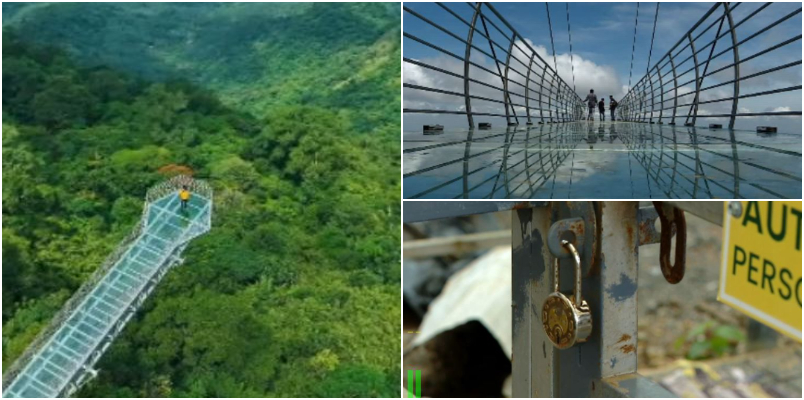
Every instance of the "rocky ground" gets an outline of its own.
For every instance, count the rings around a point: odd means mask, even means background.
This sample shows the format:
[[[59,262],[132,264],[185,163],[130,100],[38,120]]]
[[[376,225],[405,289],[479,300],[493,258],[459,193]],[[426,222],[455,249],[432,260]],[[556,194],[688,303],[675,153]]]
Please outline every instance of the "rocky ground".
[[[687,213],[687,265],[684,279],[675,286],[667,283],[661,273],[659,265],[659,244],[640,246],[638,298],[638,344],[639,368],[655,368],[684,357],[689,346],[676,347],[676,342],[691,332],[695,327],[705,323],[732,326],[741,331],[748,339],[750,319],[738,311],[717,301],[722,237],[721,227],[707,222]],[[769,329],[761,328],[760,336],[766,343],[775,341],[782,346],[791,341]],[[762,345],[743,340],[728,354],[741,354],[758,348]]]

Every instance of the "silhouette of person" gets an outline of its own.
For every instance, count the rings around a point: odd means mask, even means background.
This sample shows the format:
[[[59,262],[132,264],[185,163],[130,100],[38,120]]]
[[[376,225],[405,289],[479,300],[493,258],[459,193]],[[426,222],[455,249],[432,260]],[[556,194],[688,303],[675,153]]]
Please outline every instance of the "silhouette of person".
[[[589,111],[587,119],[589,120],[593,120],[594,110],[595,106],[597,103],[597,97],[594,93],[594,89],[591,89],[589,94],[587,95],[585,100],[588,106]]]
[[[186,185],[184,185],[180,191],[179,193],[179,197],[181,201],[181,209],[184,210],[187,208],[187,205],[191,195]]]
[[[615,110],[618,104],[610,94],[610,98],[609,107],[610,111],[611,121],[615,121]]]
[[[605,121],[605,103],[603,98],[601,98],[598,104],[598,107],[600,115],[600,119],[601,121]]]

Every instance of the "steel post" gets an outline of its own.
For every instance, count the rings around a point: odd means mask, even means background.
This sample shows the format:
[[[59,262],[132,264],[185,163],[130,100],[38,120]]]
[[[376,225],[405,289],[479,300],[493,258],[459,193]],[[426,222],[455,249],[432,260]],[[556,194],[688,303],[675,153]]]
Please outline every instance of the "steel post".
[[[531,113],[529,101],[530,97],[530,90],[529,85],[531,81],[530,76],[532,71],[533,63],[533,59],[536,53],[532,53],[530,57],[526,75],[525,86],[525,105],[527,116],[526,124],[530,125],[532,122],[531,117]]]
[[[698,110],[698,105],[700,93],[701,85],[701,79],[699,71],[699,64],[695,47],[691,32],[688,32],[687,36],[692,53],[694,63],[695,77],[695,95],[692,107],[693,107],[692,118],[692,125],[696,125],[695,124],[697,118]],[[688,117],[687,121],[690,119]]]
[[[636,353],[637,339],[636,299],[639,234],[637,219],[638,202],[554,202],[543,208],[512,210],[513,324],[513,397],[588,397],[597,393],[601,380],[635,372],[637,363]],[[556,350],[545,335],[541,319],[541,303],[552,290],[552,275],[549,271],[553,257],[546,245],[550,227],[555,221],[578,216],[585,221],[585,241],[581,252],[583,272],[582,293],[593,313],[593,331],[588,341],[565,350]],[[573,270],[561,260],[560,289],[570,291],[573,284]]]
[[[515,120],[517,124],[519,123],[516,111],[511,103],[509,91],[509,78],[510,62],[515,41],[517,35],[514,33],[510,40],[510,42],[506,59],[505,69],[504,76],[504,87],[506,96],[508,99],[508,103],[514,116]],[[510,119],[511,118],[507,117],[508,122],[510,125]],[[506,116],[510,112],[506,109]],[[527,97],[527,91],[526,94]]]
[[[732,107],[729,128],[734,129],[735,120],[738,109],[738,104],[740,88],[740,60],[734,22],[730,8],[729,3],[725,2],[723,4],[725,13],[729,24],[731,38],[733,47],[732,48],[734,63],[734,89]]]
[[[677,71],[675,65],[673,54],[669,54],[669,59],[672,71],[673,77],[674,94],[673,99],[673,112],[671,122],[674,126],[676,122],[675,120],[677,115],[678,101],[678,86]]]
[[[473,37],[476,27],[477,19],[481,11],[482,3],[477,2],[475,6],[473,16],[471,20],[471,24],[467,36],[464,63],[464,90],[465,104],[469,129],[474,129],[474,124],[471,106],[470,91],[469,79],[470,61]]]

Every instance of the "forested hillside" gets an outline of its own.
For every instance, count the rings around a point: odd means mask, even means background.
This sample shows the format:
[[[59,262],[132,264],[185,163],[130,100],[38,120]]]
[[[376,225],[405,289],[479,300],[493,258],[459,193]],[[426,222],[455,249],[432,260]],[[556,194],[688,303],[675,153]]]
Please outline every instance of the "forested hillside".
[[[3,3],[3,25],[17,30],[20,36],[64,48],[85,66],[105,65],[150,79],[173,77],[187,78],[217,92],[226,103],[262,116],[270,112],[272,106],[291,103],[335,107],[349,113],[359,129],[370,129],[372,123],[398,121],[400,94],[400,4],[395,3],[98,3],[91,5],[76,3]]]
[[[67,299],[139,220],[146,188],[178,172],[190,172],[214,185],[216,203],[212,231],[189,245],[183,265],[172,270],[99,363],[100,375],[77,394],[81,396],[150,397],[398,396],[400,318],[399,13],[383,6],[282,5],[261,10],[250,4],[148,5],[144,4],[77,4],[3,6],[3,365],[6,369]],[[186,20],[190,15],[216,19],[220,24]],[[305,33],[309,46],[290,46]],[[263,23],[269,20],[283,21],[289,28]],[[118,30],[120,38],[101,34]],[[226,30],[242,30],[244,38]],[[334,22],[317,28],[328,17]],[[331,28],[345,35],[341,41]]]

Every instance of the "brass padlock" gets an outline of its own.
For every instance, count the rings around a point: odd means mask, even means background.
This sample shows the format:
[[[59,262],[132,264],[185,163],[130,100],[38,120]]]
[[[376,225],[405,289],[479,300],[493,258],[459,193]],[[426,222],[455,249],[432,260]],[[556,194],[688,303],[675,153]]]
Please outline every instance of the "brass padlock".
[[[592,318],[587,302],[581,298],[581,264],[580,257],[574,245],[563,239],[560,243],[571,252],[575,265],[575,278],[574,293],[569,298],[559,291],[559,263],[557,258],[554,262],[554,275],[553,292],[545,299],[542,309],[542,321],[546,334],[555,347],[559,349],[566,349],[577,343],[584,343],[592,332]]]

